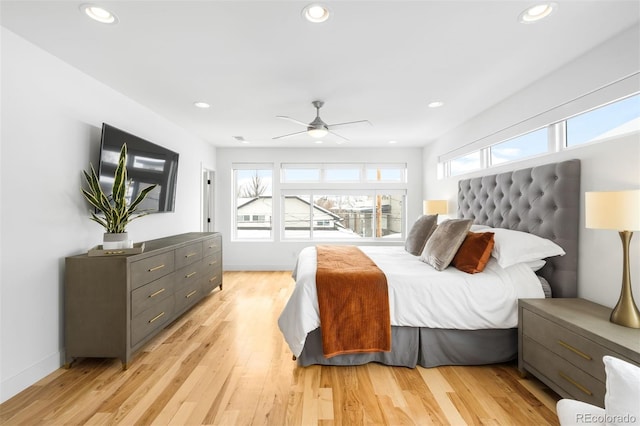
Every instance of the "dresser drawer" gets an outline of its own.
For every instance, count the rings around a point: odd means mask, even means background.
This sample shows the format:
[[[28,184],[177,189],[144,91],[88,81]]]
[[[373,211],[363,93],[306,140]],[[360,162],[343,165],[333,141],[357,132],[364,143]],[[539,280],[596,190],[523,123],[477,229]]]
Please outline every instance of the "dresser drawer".
[[[131,288],[134,289],[157,279],[174,271],[174,252],[171,251],[131,263]]]
[[[598,344],[534,313],[528,310],[523,310],[524,319],[523,334],[533,339],[569,362],[588,373],[601,382],[605,382],[606,377],[602,357],[606,355],[620,356]]]
[[[202,242],[198,242],[187,246],[176,249],[175,253],[175,257],[176,269],[179,269],[198,261],[202,259],[203,247]]]
[[[186,287],[191,287],[193,282],[199,283],[202,281],[203,277],[202,261],[189,265],[181,269],[176,272],[175,283],[175,291],[178,291]]]
[[[572,398],[602,407],[604,406],[605,384],[577,367],[548,349],[537,342],[525,336],[523,344],[523,360],[525,364],[535,369],[562,389]]]
[[[180,288],[176,290],[175,295],[175,306],[176,312],[181,312],[181,311],[195,303],[202,298],[203,294],[200,280],[196,280],[186,283]]]
[[[214,237],[203,241],[203,257],[207,257],[217,253],[221,252],[222,248],[222,240],[220,236],[216,236]]]
[[[131,299],[131,317],[134,318],[145,310],[153,306],[162,300],[173,295],[174,289],[174,274],[170,274],[138,288],[132,292]]]
[[[131,335],[132,347],[141,341],[147,336],[166,323],[172,318],[174,310],[174,297],[169,297],[164,299],[155,305],[144,311],[133,319],[131,323]]]
[[[206,294],[222,284],[222,267],[220,257],[216,255],[203,259],[203,289]]]

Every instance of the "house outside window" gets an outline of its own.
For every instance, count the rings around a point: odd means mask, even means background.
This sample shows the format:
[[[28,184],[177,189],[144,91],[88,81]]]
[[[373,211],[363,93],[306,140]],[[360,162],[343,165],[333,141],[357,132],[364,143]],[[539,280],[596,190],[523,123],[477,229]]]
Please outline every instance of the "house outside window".
[[[245,164],[234,164],[232,168],[233,172],[234,197],[235,222],[233,228],[234,239],[249,239],[265,240],[272,239],[273,224],[272,181],[272,165],[266,164],[249,165]]]

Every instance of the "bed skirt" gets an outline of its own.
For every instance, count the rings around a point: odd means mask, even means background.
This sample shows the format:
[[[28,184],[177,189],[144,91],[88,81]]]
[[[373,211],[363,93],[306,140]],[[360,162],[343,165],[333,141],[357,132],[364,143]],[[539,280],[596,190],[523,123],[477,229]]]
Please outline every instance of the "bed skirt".
[[[418,365],[425,367],[432,367],[444,365],[480,365],[507,362],[517,358],[517,329],[455,330],[392,326],[392,352],[382,352],[338,355],[331,358],[325,358],[323,353],[320,327],[308,334],[303,350],[297,360],[300,366],[321,365],[352,366],[375,362],[387,365],[414,368]]]

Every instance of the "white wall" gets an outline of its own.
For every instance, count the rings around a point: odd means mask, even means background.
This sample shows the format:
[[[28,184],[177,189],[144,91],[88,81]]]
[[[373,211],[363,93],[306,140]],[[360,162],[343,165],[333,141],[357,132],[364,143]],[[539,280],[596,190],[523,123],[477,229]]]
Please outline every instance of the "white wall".
[[[455,207],[456,186],[458,179],[496,173],[574,158],[581,159],[581,210],[584,211],[584,191],[640,189],[640,135],[635,134],[535,158],[445,180],[437,180],[436,169],[439,156],[531,117],[640,70],[640,27],[635,26],[580,58],[540,80],[531,86],[442,137],[424,149],[424,198],[449,198]],[[615,231],[584,229],[584,213],[580,217],[579,254],[579,277],[578,296],[611,307],[617,302],[622,279],[622,249],[620,239]],[[631,269],[633,289],[637,303],[640,303],[640,235],[636,235],[631,244]],[[640,90],[639,80],[635,90]]]
[[[232,215],[232,207],[230,201],[232,197],[232,163],[274,163],[274,197],[279,197],[277,172],[282,162],[407,162],[409,183],[407,195],[407,214],[410,222],[421,214],[422,208],[422,148],[351,149],[347,148],[328,148],[271,149],[249,148],[218,148],[216,174],[217,185],[216,220],[217,230],[222,231],[224,252],[223,260],[225,270],[290,270],[294,268],[296,256],[302,248],[315,244],[309,241],[280,241],[277,229],[274,241],[231,241]]]
[[[82,181],[81,170],[88,168],[89,162],[97,165],[101,124],[105,122],[180,153],[175,213],[149,215],[134,222],[127,228],[135,242],[201,229],[201,165],[215,165],[215,148],[110,88],[82,73],[2,27],[1,87],[0,204],[0,250],[1,260],[0,283],[0,401],[5,400],[59,367],[63,360],[63,277],[65,256],[79,254],[101,242],[103,229],[88,219],[89,210],[80,192]]]

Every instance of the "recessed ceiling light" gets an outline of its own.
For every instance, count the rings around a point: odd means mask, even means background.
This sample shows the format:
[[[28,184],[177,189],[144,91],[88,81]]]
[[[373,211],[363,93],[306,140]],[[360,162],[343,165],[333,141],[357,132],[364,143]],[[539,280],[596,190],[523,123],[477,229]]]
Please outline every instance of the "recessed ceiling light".
[[[210,104],[207,103],[202,101],[196,101],[198,102],[194,102],[194,106],[205,109],[210,107]]]
[[[436,108],[440,107],[444,105],[444,102],[442,101],[432,101],[434,102],[430,102],[428,105],[429,108]]]
[[[308,4],[302,11],[302,15],[309,21],[315,23],[320,23],[325,21],[329,18],[330,14],[329,10],[326,6],[319,4]]]
[[[392,140],[387,142],[390,144],[397,144],[397,141],[396,140]]]
[[[249,142],[242,136],[233,136],[234,139],[239,142],[244,144],[248,144]]]
[[[545,18],[552,14],[557,7],[557,4],[553,2],[546,3],[542,3],[534,5],[528,8],[522,12],[519,16],[519,22],[527,24],[536,22]]]
[[[82,4],[79,9],[84,12],[88,16],[98,22],[108,24],[115,24],[118,22],[118,18],[113,13],[102,7],[91,4]]]
[[[317,144],[321,144],[324,142],[321,140],[316,140],[315,143]]]

